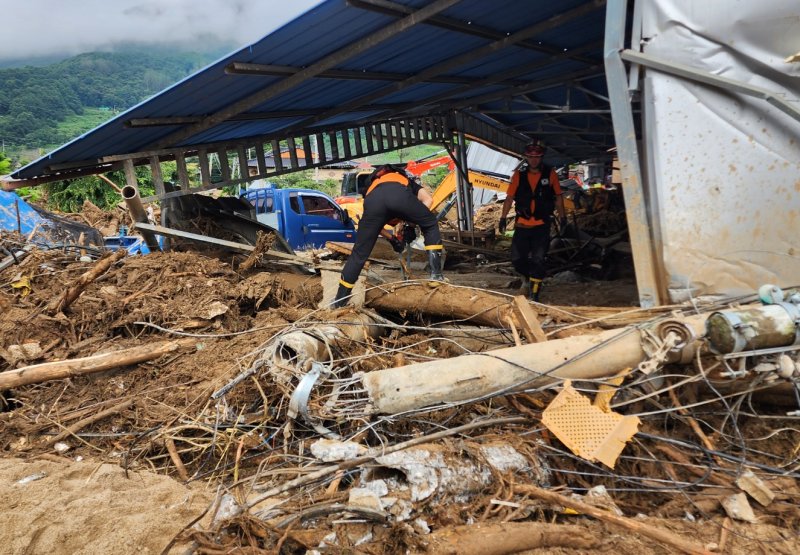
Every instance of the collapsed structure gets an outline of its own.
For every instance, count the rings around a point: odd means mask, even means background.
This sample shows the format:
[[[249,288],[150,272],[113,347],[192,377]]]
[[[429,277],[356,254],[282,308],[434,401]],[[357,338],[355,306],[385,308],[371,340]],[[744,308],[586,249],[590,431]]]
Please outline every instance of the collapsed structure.
[[[637,290],[633,306],[606,308],[531,304],[514,296],[514,286],[474,288],[454,274],[449,285],[397,280],[397,268],[374,263],[362,307],[332,312],[319,304],[324,294],[317,273],[339,267],[316,252],[295,256],[263,245],[207,240],[211,248],[230,246],[239,254],[164,252],[128,258],[123,251],[82,261],[63,249],[30,249],[25,236],[4,235],[7,254],[0,264],[1,447],[6,455],[63,465],[91,455],[141,473],[156,471],[185,483],[216,486],[203,511],[182,520],[166,542],[139,545],[166,551],[182,543],[201,553],[229,550],[504,553],[544,547],[679,551],[798,549],[798,296],[792,289],[796,161],[789,154],[797,121],[794,87],[798,33],[775,32],[796,25],[790,3],[773,0],[740,9],[747,16],[728,24],[729,3],[578,1],[532,14],[527,2],[350,2],[330,0],[296,21],[13,174],[8,188],[124,168],[132,218],[156,251],[158,235],[204,240],[144,221],[134,166],[149,165],[160,202],[218,187],[427,142],[443,142],[464,172],[467,139],[517,154],[530,134],[548,135],[552,161],[609,159],[608,148],[617,147]],[[284,145],[310,154],[303,165],[293,157],[246,177],[232,168]],[[463,178],[457,189],[457,231],[475,235],[469,182]],[[298,48],[302,28],[331,25],[330,41]],[[47,484],[46,473],[19,475],[14,487],[30,493]],[[176,161],[180,187],[168,191],[160,174],[163,162]],[[453,245],[475,255],[467,273],[474,278],[492,251]],[[781,203],[767,199],[759,167],[767,168]],[[181,102],[196,86],[208,93],[198,105]],[[220,163],[223,182],[209,181],[211,158]],[[33,527],[16,540],[33,544],[44,536]],[[610,536],[587,516],[623,534]],[[294,65],[275,65],[290,50]],[[724,217],[709,217],[725,198]],[[286,267],[304,267],[306,274],[285,274]],[[311,137],[321,149],[312,159]]]

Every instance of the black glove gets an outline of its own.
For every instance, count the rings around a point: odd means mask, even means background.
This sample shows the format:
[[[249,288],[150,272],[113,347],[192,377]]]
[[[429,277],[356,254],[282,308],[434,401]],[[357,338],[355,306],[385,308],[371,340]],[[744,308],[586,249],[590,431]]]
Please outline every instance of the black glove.
[[[507,226],[507,220],[505,217],[501,217],[500,221],[498,223],[498,229],[500,234],[504,234],[506,232]]]
[[[403,225],[401,233],[402,237],[402,242],[405,244],[410,244],[417,238],[416,227],[414,224],[409,224],[407,223]]]
[[[398,253],[402,253],[404,249],[404,245],[402,241],[396,237],[390,237],[389,241],[394,251]]]

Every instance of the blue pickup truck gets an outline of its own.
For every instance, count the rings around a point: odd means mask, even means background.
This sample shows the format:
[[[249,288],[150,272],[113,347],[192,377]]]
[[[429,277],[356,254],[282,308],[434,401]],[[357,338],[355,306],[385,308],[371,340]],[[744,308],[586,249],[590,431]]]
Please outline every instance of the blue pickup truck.
[[[355,242],[355,225],[348,213],[323,192],[307,189],[278,189],[268,185],[262,187],[251,189],[241,194],[240,198],[247,201],[254,207],[258,222],[267,225],[276,230],[289,244],[294,249],[300,250],[311,247],[322,248],[327,241],[348,242]]]

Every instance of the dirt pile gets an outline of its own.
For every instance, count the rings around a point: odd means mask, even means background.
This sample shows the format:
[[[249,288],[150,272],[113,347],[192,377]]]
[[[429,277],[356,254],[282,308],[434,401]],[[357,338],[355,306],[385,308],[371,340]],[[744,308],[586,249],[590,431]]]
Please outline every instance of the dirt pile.
[[[13,387],[0,393],[0,489],[14,505],[0,512],[9,552],[159,552],[175,539],[171,552],[271,551],[285,553],[324,550],[376,553],[427,552],[499,552],[503,537],[528,538],[530,548],[671,553],[679,539],[737,554],[757,550],[792,553],[800,548],[794,529],[799,524],[796,421],[786,416],[794,396],[779,394],[765,403],[755,390],[717,377],[706,379],[716,367],[713,357],[666,366],[651,378],[635,373],[614,391],[613,410],[641,418],[641,427],[612,468],[579,457],[542,425],[542,415],[559,390],[544,387],[386,416],[369,412],[361,376],[394,367],[481,353],[527,341],[520,327],[491,328],[429,313],[437,291],[428,287],[410,301],[400,287],[371,322],[374,333],[359,335],[366,312],[351,308],[335,311],[317,309],[322,293],[318,277],[284,272],[259,264],[242,267],[242,259],[177,252],[122,258],[86,284],[64,310],[53,310],[54,303],[104,259],[81,263],[78,252],[35,249],[0,272],[0,377],[34,366],[83,359],[82,370],[103,353],[126,354],[133,348],[155,349],[168,341],[180,341],[180,348],[142,362]],[[530,305],[550,340],[652,321],[670,310]],[[724,505],[743,491],[737,482],[747,468],[755,473],[774,496],[765,507],[749,498],[756,522],[733,520]],[[460,312],[513,298],[472,288],[476,275],[488,270],[476,264],[471,271],[450,274]],[[564,509],[570,498],[627,518],[620,525],[590,519],[586,510]],[[662,541],[624,527],[632,522],[648,524],[666,534]],[[537,486],[568,495],[557,503],[535,496]],[[372,284],[388,296],[392,283]],[[598,385],[586,382],[583,390],[592,397]]]

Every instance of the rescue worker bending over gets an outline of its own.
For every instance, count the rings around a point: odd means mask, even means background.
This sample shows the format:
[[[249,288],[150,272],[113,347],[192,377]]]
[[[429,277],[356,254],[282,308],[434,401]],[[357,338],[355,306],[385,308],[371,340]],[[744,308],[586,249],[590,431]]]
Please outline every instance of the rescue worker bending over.
[[[506,227],[506,219],[512,203],[515,205],[516,216],[511,248],[511,258],[513,266],[526,279],[526,293],[528,298],[538,302],[546,270],[545,261],[550,243],[550,229],[554,210],[557,209],[560,218],[559,223],[562,230],[566,224],[566,216],[560,184],[555,170],[542,162],[545,149],[541,141],[537,140],[527,145],[523,154],[527,161],[513,174],[501,212],[499,231],[504,234]]]
[[[370,177],[368,188],[364,194],[363,213],[358,225],[355,244],[342,272],[336,297],[332,304],[335,309],[345,305],[367,259],[386,223],[397,223],[401,220],[418,225],[422,231],[429,262],[432,280],[443,281],[442,268],[442,241],[436,218],[429,208],[432,202],[432,196],[415,180],[407,176],[402,168],[391,165],[384,165],[376,168]],[[397,245],[403,246],[398,239],[392,245],[397,251]]]

